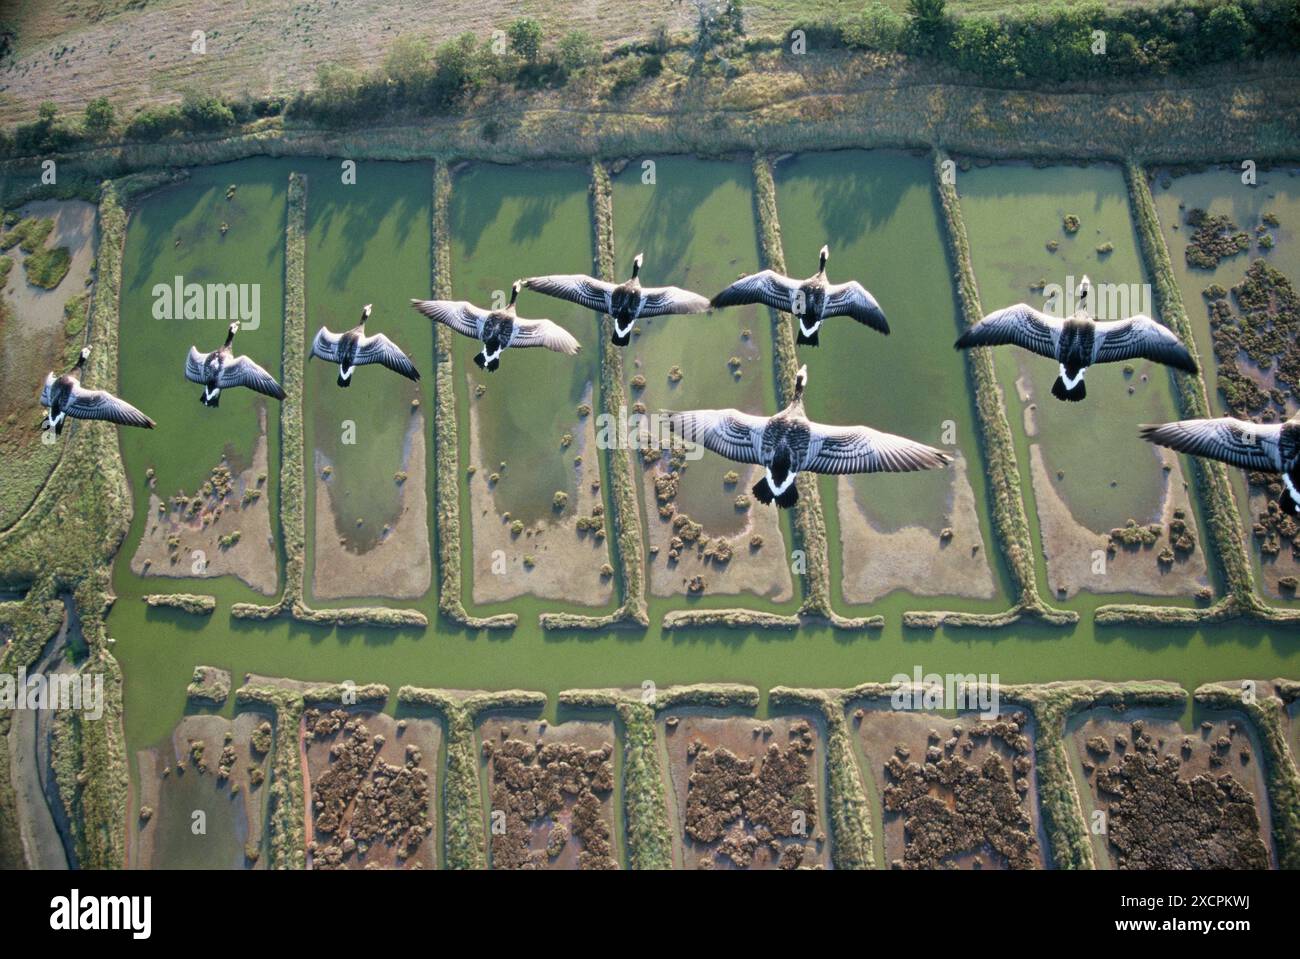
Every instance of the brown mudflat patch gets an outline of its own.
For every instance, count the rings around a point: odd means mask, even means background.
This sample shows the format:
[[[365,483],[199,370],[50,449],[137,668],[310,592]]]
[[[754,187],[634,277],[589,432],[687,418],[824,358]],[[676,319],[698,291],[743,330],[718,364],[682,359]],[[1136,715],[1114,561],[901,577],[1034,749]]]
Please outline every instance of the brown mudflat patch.
[[[180,490],[166,503],[153,491],[150,496],[149,515],[139,545],[131,560],[131,572],[141,576],[199,578],[232,575],[263,595],[274,596],[278,586],[277,552],[272,530],[266,483],[268,464],[266,424],[267,409],[264,404],[259,411],[261,430],[249,469],[234,475],[223,458],[200,490],[191,496]]]
[[[866,760],[864,766],[881,804],[885,860],[894,868],[1035,869],[1045,865],[1033,746],[1035,737],[1032,716],[1018,709],[985,719],[975,712],[952,718],[919,710],[890,708],[888,702],[857,705],[851,712],[851,725]]]
[[[1048,583],[1052,597],[1068,598],[1083,590],[1095,593],[1134,593],[1142,595],[1191,597],[1210,585],[1202,540],[1197,529],[1178,455],[1152,447],[1155,454],[1168,468],[1164,473],[1165,493],[1158,515],[1137,522],[1159,524],[1163,534],[1150,546],[1121,547],[1108,553],[1109,531],[1092,531],[1076,521],[1051,479],[1038,443],[1030,445],[1032,478],[1042,538],[1047,560]],[[1170,545],[1168,529],[1179,513],[1198,541],[1192,553],[1175,552],[1171,563],[1160,562],[1157,555]]]
[[[735,534],[716,536],[686,515],[672,510],[668,516],[661,515],[661,496],[656,487],[656,477],[669,476],[672,470],[665,456],[662,463],[644,471],[642,478],[643,509],[647,518],[650,594],[660,597],[688,595],[696,592],[725,595],[754,594],[781,604],[793,597],[793,585],[779,512],[776,506],[765,506],[754,501],[746,511],[744,526]],[[728,486],[728,496],[744,495],[763,474],[763,467],[735,464],[739,482]],[[702,589],[694,590],[691,586],[693,579]]]
[[[1075,716],[1068,727],[1069,745],[1084,780],[1079,785],[1085,813],[1092,823],[1098,812],[1104,812],[1105,834],[1093,842],[1105,866],[1121,869],[1265,869],[1272,863],[1268,801],[1259,751],[1247,720],[1240,714],[1210,714],[1188,734],[1173,717],[1151,711],[1131,711],[1122,715],[1106,708]]]
[[[210,787],[217,802],[238,802],[235,829],[243,851],[230,862],[206,861],[209,868],[266,868],[262,851],[273,745],[273,717],[258,710],[246,710],[229,719],[215,714],[186,715],[174,730],[168,748],[143,750],[138,753],[140,790],[138,806],[131,811],[135,819],[131,864],[136,868],[175,868],[171,853],[189,861],[188,851],[167,848],[179,833],[186,841],[215,850],[219,844],[208,842],[204,833],[192,829],[195,801],[208,802],[206,791],[194,791],[196,776]],[[180,821],[181,829],[163,827],[164,821]]]
[[[399,468],[406,478],[400,482],[400,512],[393,524],[381,531],[378,541],[371,549],[358,553],[338,534],[331,494],[332,475],[326,477],[322,458],[317,454],[316,471],[315,546],[313,556],[313,595],[320,600],[366,597],[377,597],[399,600],[418,599],[428,592],[431,582],[432,566],[428,528],[426,485],[426,461],[423,414],[417,411],[411,415]]]
[[[609,552],[610,523],[604,513],[594,414],[576,420],[570,429],[575,441],[564,451],[570,461],[581,456],[581,463],[574,465],[575,487],[563,509],[555,511],[545,521],[522,524],[516,533],[515,520],[497,507],[490,478],[494,470],[482,462],[477,404],[470,399],[470,463],[477,467],[467,481],[470,487],[472,551],[474,563],[473,602],[481,605],[507,601],[525,595],[578,605],[598,607],[610,604],[614,597],[614,582]],[[591,408],[591,385],[582,399]]]
[[[967,477],[967,463],[960,454],[951,467],[952,480],[941,534],[917,525],[889,531],[865,512],[848,477],[838,478],[837,497],[843,569],[843,594],[847,603],[866,604],[901,589],[922,597],[939,595],[987,599],[996,595],[993,575],[984,549],[974,492]]]
[[[612,722],[572,721],[553,726],[545,721],[491,717],[478,725],[488,780],[490,855],[493,869],[619,869],[615,843],[614,770],[615,731]]]
[[[824,738],[816,721],[811,716],[797,715],[761,720],[745,716],[718,716],[690,710],[670,712],[662,720],[676,826],[675,857],[684,868],[765,869],[826,868],[830,863],[822,773],[825,764]]]
[[[305,756],[305,784],[311,816],[310,867],[316,869],[435,868],[436,862],[437,793],[434,772],[440,748],[441,728],[434,719],[396,718],[364,708],[314,707],[303,711],[303,740]]]

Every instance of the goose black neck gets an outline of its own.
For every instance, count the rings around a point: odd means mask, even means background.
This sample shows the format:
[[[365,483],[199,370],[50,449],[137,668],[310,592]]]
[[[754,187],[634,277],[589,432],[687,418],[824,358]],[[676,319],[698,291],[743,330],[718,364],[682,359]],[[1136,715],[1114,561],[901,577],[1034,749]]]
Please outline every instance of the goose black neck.
[[[631,279],[637,279],[641,265],[640,258],[633,260]]]
[[[228,330],[228,333],[225,342],[225,346],[228,347],[232,344],[235,337],[235,331],[233,328]]]
[[[819,255],[819,273],[823,273],[825,269],[828,260],[828,256],[827,252],[823,251]]]

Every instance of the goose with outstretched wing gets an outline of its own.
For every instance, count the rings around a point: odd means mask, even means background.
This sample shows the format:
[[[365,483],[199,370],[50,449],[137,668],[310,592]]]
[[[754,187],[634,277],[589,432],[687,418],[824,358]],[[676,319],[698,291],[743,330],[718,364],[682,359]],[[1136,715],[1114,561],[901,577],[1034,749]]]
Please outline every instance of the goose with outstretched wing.
[[[313,340],[309,358],[316,357],[339,365],[338,386],[349,387],[357,366],[379,364],[413,381],[419,381],[420,375],[408,355],[382,334],[366,335],[365,326],[372,312],[372,304],[366,304],[359,325],[343,333],[334,333],[322,326]]]
[[[525,319],[517,316],[516,303],[522,281],[513,282],[510,301],[504,309],[487,310],[464,301],[411,299],[412,306],[426,316],[465,336],[482,342],[483,347],[474,357],[475,364],[490,373],[499,369],[501,354],[508,348],[542,347],[566,355],[575,355],[582,349],[576,338],[562,327],[548,319]]]
[[[771,417],[754,416],[733,409],[672,412],[666,414],[672,434],[689,443],[696,443],[735,462],[764,465],[765,474],[751,489],[761,504],[776,503],[779,508],[790,508],[799,500],[796,479],[798,472],[841,474],[880,472],[907,472],[941,467],[952,461],[949,455],[915,441],[862,426],[828,426],[808,420],[804,412],[803,393],[807,383],[807,366],[797,371],[794,400],[783,411]]]
[[[710,310],[710,302],[703,296],[674,286],[658,287],[642,287],[639,278],[644,254],[638,253],[634,259],[631,277],[622,283],[616,284],[582,274],[560,274],[528,278],[523,281],[523,287],[548,295],[572,302],[609,315],[613,321],[612,340],[616,345],[627,346],[638,318],[677,314],[698,314]]]
[[[1142,425],[1140,435],[1148,441],[1180,452],[1220,461],[1249,471],[1280,475],[1282,488],[1278,506],[1291,515],[1300,514],[1300,415],[1284,423],[1259,424],[1230,417],[1185,420],[1158,425]]]
[[[192,345],[186,360],[185,375],[188,380],[203,386],[201,401],[205,406],[217,407],[222,389],[245,387],[278,400],[284,400],[284,390],[266,370],[246,356],[234,356],[231,346],[241,324],[237,321],[230,324],[224,346],[206,354],[201,353]]]
[[[80,351],[79,357],[72,369],[60,376],[51,371],[47,374],[40,396],[40,403],[49,410],[43,424],[54,431],[56,436],[60,435],[67,418],[108,421],[121,425],[151,429],[156,425],[154,421],[129,403],[106,391],[86,389],[79,382],[91,348],[87,346]]]
[[[819,346],[819,331],[825,319],[836,316],[848,316],[887,336],[890,331],[885,315],[873,295],[855,280],[833,285],[828,281],[825,272],[830,250],[825,244],[819,252],[820,259],[818,272],[811,277],[801,280],[790,278],[769,269],[742,277],[714,297],[711,302],[714,307],[760,303],[795,316],[798,324],[797,344]]]
[[[1086,398],[1085,373],[1093,365],[1139,358],[1156,362],[1190,373],[1197,373],[1197,366],[1188,349],[1171,330],[1146,315],[1138,314],[1122,320],[1097,322],[1089,314],[1086,301],[1092,285],[1085,275],[1077,288],[1078,306],[1072,318],[1061,319],[1022,303],[990,313],[963,333],[954,344],[957,349],[1012,344],[1058,362],[1059,372],[1050,392],[1059,400],[1077,402]]]

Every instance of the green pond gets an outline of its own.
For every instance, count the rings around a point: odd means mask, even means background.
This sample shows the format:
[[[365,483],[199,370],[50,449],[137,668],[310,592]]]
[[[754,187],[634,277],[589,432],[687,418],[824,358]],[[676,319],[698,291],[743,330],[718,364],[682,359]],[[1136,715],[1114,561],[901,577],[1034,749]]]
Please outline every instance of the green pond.
[[[1111,165],[1033,167],[1023,164],[1005,164],[958,173],[958,185],[983,310],[990,312],[1022,301],[1045,309],[1040,283],[1055,284],[1066,291],[1064,315],[1074,311],[1070,292],[1085,274],[1094,283],[1091,304],[1100,320],[1141,312],[1154,315],[1154,305],[1142,291],[1150,286],[1140,259],[1122,171]],[[1037,541],[1040,582],[1046,582],[1030,467],[1029,446],[1039,444],[1050,480],[1076,520],[1093,532],[1104,533],[1133,519],[1142,524],[1158,519],[1165,490],[1160,455],[1138,435],[1138,425],[1177,418],[1170,373],[1161,365],[1143,361],[1097,365],[1087,371],[1088,396],[1080,405],[1055,400],[1049,390],[1059,371],[1055,362],[1008,345],[995,349],[995,361],[1016,443],[1029,519]],[[1029,437],[1016,384],[1022,376],[1032,389],[1037,435]],[[1127,309],[1118,298],[1106,313],[1104,283],[1129,292]],[[1067,214],[1079,217],[1077,233],[1067,233],[1062,224]],[[1082,609],[1096,604],[1081,596],[1066,604]],[[1192,475],[1184,460],[1184,477]],[[1114,593],[1105,602],[1119,602]]]
[[[437,617],[433,591],[415,604],[431,616],[428,630],[326,629],[288,621],[233,621],[230,605],[260,598],[234,579],[165,580],[137,578],[128,569],[148,503],[145,469],[158,469],[160,490],[183,484],[192,489],[230,443],[248,453],[257,434],[255,404],[247,394],[223,396],[219,410],[205,410],[179,372],[190,341],[212,339],[190,325],[151,320],[152,284],[181,272],[262,283],[262,326],[240,342],[256,358],[272,354],[282,297],[284,200],[288,171],[296,166],[310,174],[309,325],[348,324],[364,302],[376,303],[376,327],[395,334],[432,379],[432,336],[403,301],[429,288],[429,166],[361,164],[356,187],[332,187],[336,162],[250,161],[196,172],[187,183],[145,198],[129,223],[123,287],[122,391],[160,419],[158,431],[120,431],[135,504],[135,520],[115,567],[109,630],[124,673],[125,732],[134,775],[136,751],[164,744],[186,709],[185,688],[197,663],[230,669],[237,684],[248,673],[322,681],[377,682],[455,688],[529,688],[548,693],[553,719],[556,694],[566,688],[718,681],[833,688],[911,671],[996,673],[1005,683],[1069,679],[1171,679],[1190,687],[1216,678],[1300,676],[1300,652],[1291,629],[1229,626],[1204,629],[1094,629],[1088,616],[1073,630],[1024,625],[994,632],[904,630],[900,613],[923,605],[898,592],[872,607],[886,617],[885,628],[857,634],[810,627],[793,634],[724,629],[665,633],[658,627],[591,634],[543,633],[536,613],[552,607],[531,599],[509,604],[521,615],[518,629],[492,635],[453,628]],[[644,243],[647,283],[677,283],[710,295],[736,274],[757,267],[749,165],[662,158],[655,188],[639,184],[639,168],[618,177],[615,220],[620,274]],[[651,404],[678,403],[678,390],[692,390],[689,402],[771,409],[775,402],[766,311],[730,311],[652,322],[628,351],[644,355]],[[404,409],[411,396],[404,379],[370,368],[345,392],[319,371],[307,378],[308,403],[331,406],[330,441],[345,410],[362,424],[369,390],[398,387],[391,401]],[[212,593],[220,604],[211,618],[146,607],[140,596],[161,589]],[[826,336],[860,336],[874,353],[893,347],[909,315],[905,290],[885,301],[900,332],[887,339],[853,329],[831,329]],[[1033,214],[1056,223],[1057,200],[1033,191],[1019,198],[1011,223]],[[745,361],[740,385],[727,379],[724,361],[739,347],[742,322],[751,328],[756,356]],[[342,240],[375,233],[404,243],[375,253]],[[353,281],[354,262],[384,263],[377,281]],[[272,416],[270,494],[277,493],[278,419]],[[684,361],[685,376],[676,391],[664,385],[665,364]],[[669,359],[645,356],[648,336],[660,336]],[[789,237],[790,268],[812,272]],[[669,341],[705,336],[692,356]],[[893,281],[873,273],[869,259],[860,267],[869,285]],[[557,210],[573,190],[557,172]],[[528,179],[552,173],[523,168],[499,173]],[[652,602],[652,620],[658,617],[681,600]],[[231,223],[226,240],[200,222]],[[398,432],[383,433],[389,454],[398,455]],[[981,605],[950,599],[945,606],[966,610]],[[950,293],[934,301],[951,318]],[[367,182],[385,198],[366,200],[364,190]],[[690,467],[699,476],[711,468],[707,459]],[[506,379],[498,375],[489,388],[504,392]],[[847,251],[831,263],[854,267]],[[589,242],[589,233],[568,242],[576,249]],[[321,315],[334,299],[338,317]],[[238,187],[231,202],[223,198],[231,183]],[[391,481],[391,463],[376,473]],[[735,603],[716,596],[704,604]]]
[[[1214,282],[1228,290],[1241,281],[1252,262],[1262,257],[1295,284],[1300,284],[1300,170],[1289,168],[1258,171],[1255,186],[1243,185],[1240,168],[1224,167],[1175,177],[1160,173],[1151,187],[1164,237],[1189,320],[1192,324],[1209,391],[1211,408],[1216,415],[1229,415],[1223,396],[1215,386],[1219,366],[1211,338],[1208,303],[1201,293]],[[1226,215],[1252,238],[1263,214],[1274,213],[1280,224],[1267,230],[1276,243],[1271,250],[1262,250],[1254,243],[1248,252],[1221,260],[1213,271],[1196,268],[1187,263],[1185,252],[1194,230],[1185,223],[1186,213],[1199,207],[1212,215]],[[1255,523],[1249,505],[1244,471],[1229,470],[1246,529]],[[1259,550],[1251,547],[1258,582],[1263,578]],[[1269,594],[1269,601],[1287,604],[1296,602]]]
[[[856,279],[875,295],[890,322],[891,334],[886,338],[849,318],[833,318],[823,326],[820,347],[801,347],[799,359],[809,367],[808,414],[815,420],[835,424],[864,424],[940,447],[953,440],[968,464],[967,475],[978,499],[984,556],[996,555],[989,533],[986,479],[975,423],[973,396],[964,358],[950,347],[961,326],[937,209],[930,156],[888,152],[847,151],[804,155],[781,161],[776,170],[778,208],[787,268],[795,277],[810,275],[817,269],[817,252],[824,242],[831,246],[827,273],[832,283]],[[878,474],[852,478],[857,502],[874,524],[886,531],[921,525],[937,535],[946,523],[952,474],[939,470],[910,474]],[[822,480],[838,600],[842,582],[836,480]],[[981,605],[991,610],[1008,606],[1005,582],[999,582],[999,597]]]
[[[410,308],[409,299],[427,297],[431,287],[432,164],[357,163],[355,183],[345,182],[340,161],[298,162],[298,168],[307,174],[306,335],[308,347],[321,325],[337,333],[356,326],[366,304],[374,305],[366,333],[383,333],[408,354],[423,377],[417,384],[377,364],[357,369],[349,388],[337,387],[338,366],[317,360],[308,361],[304,386],[307,404],[306,449],[308,469],[330,467],[329,489],[337,533],[351,551],[364,554],[376,545],[386,525],[393,524],[400,512],[402,489],[395,476],[407,463],[407,438],[416,399],[423,411],[431,410],[433,383],[433,338],[430,321]],[[316,482],[308,482],[308,516],[315,516]],[[314,557],[315,522],[308,522],[308,540]],[[426,441],[426,477],[431,473],[431,454]],[[432,416],[425,412],[425,428],[429,429]]]
[[[583,350],[574,358],[540,348],[507,350],[497,371],[489,373],[473,364],[482,344],[457,334],[452,343],[459,419],[461,467],[475,466],[479,476],[500,473],[492,495],[495,510],[529,524],[575,514],[579,472],[574,463],[586,423],[577,410],[582,403],[596,413],[601,345],[598,315],[577,305],[524,290],[520,295],[516,313],[522,318],[548,318],[576,336]],[[522,169],[481,164],[454,173],[450,208],[452,296],[485,308],[504,307],[514,280],[550,273],[594,273],[588,167],[568,166]],[[470,408],[477,417],[481,455],[477,463],[470,458]],[[471,606],[473,564],[463,566],[465,605]],[[461,498],[461,517],[471,516],[469,485],[464,483]],[[569,505],[558,513],[552,505],[556,491],[569,495]],[[462,522],[462,535],[471,538],[471,523]],[[603,463],[603,457],[592,449],[583,451],[584,458],[595,456]]]

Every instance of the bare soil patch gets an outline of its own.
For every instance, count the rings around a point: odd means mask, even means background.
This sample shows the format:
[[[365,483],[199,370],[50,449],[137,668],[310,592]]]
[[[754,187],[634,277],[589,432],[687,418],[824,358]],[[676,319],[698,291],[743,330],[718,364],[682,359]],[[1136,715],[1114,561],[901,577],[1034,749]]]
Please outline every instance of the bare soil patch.
[[[694,710],[679,710],[666,714],[662,721],[676,824],[676,857],[685,868],[766,869],[827,868],[830,863],[822,771],[825,765],[824,736],[813,717],[800,714],[761,720],[745,716],[721,716]]]
[[[666,597],[698,593],[728,595],[751,593],[781,604],[793,598],[793,582],[787,559],[788,554],[777,508],[752,502],[745,512],[744,526],[733,535],[711,535],[708,529],[663,501],[663,477],[671,481],[673,469],[666,460],[644,472],[641,485],[648,530],[648,558],[650,589],[653,596]],[[727,486],[732,496],[749,496],[748,491],[763,474],[763,467],[735,464],[738,481]],[[660,510],[668,507],[666,517]]]
[[[470,402],[470,461],[475,470],[467,479],[470,489],[474,603],[479,605],[503,602],[526,595],[583,606],[603,607],[614,600],[614,582],[608,544],[610,526],[605,515],[593,414],[574,421],[570,433],[575,439],[566,452],[574,459],[574,492],[569,494],[565,504],[544,521],[526,524],[497,507],[493,493],[495,464],[483,463],[476,403]],[[527,482],[525,471],[516,478],[498,478],[497,482]],[[591,409],[590,387],[582,400]]]
[[[397,718],[365,708],[314,707],[304,710],[303,737],[305,756],[304,776],[311,816],[310,868],[318,869],[435,868],[436,862],[437,795],[435,777],[442,731],[435,719]]]
[[[487,769],[492,869],[617,869],[614,761],[615,732],[612,722],[570,721],[554,726],[545,721],[493,717],[479,724],[483,761]]]
[[[428,592],[431,583],[432,565],[428,527],[426,485],[426,460],[423,413],[411,415],[398,473],[389,482],[400,482],[401,511],[392,525],[383,528],[374,547],[364,552],[354,552],[344,536],[339,535],[331,495],[332,471],[327,471],[328,464],[318,450],[316,457],[315,541],[313,555],[313,595],[321,600],[363,597],[379,597],[399,600],[418,599]]]
[[[1152,711],[1134,711],[1124,714],[1101,708],[1074,718],[1068,729],[1070,746],[1084,779],[1080,786],[1086,813],[1102,809],[1106,815],[1106,837],[1102,849],[1112,869],[1193,869],[1268,868],[1272,861],[1269,810],[1259,749],[1248,721],[1240,714],[1210,714],[1189,734],[1172,717]]]
[[[900,588],[919,596],[953,596],[987,599],[996,595],[993,573],[984,550],[975,495],[968,478],[966,460],[960,455],[951,467],[952,479],[941,534],[917,525],[889,531],[865,514],[848,477],[839,477],[837,492],[843,572],[843,592],[846,603],[867,604]]]
[[[1109,532],[1092,531],[1076,521],[1055,486],[1045,464],[1039,443],[1030,445],[1032,478],[1042,538],[1047,558],[1048,585],[1053,597],[1068,598],[1083,590],[1095,593],[1127,592],[1144,595],[1192,597],[1210,586],[1203,545],[1196,527],[1189,494],[1178,456],[1168,451],[1156,451],[1164,466],[1165,494],[1157,516],[1134,518],[1138,525],[1159,524],[1162,535],[1152,544],[1108,550]],[[1160,553],[1171,547],[1169,528],[1179,513],[1197,541],[1191,553],[1172,551],[1172,562],[1162,562]]]
[[[889,704],[871,703],[854,707],[850,721],[866,760],[865,767],[880,801],[885,858],[892,868],[1033,869],[1045,867],[1044,839],[1039,809],[1032,716],[1017,709],[986,719],[972,712],[951,719],[932,712],[889,708]]]
[[[169,750],[150,749],[139,752],[140,803],[131,813],[136,816],[134,863],[138,868],[175,868],[177,864],[192,865],[193,850],[175,847],[178,834],[184,843],[217,850],[233,841],[242,847],[232,862],[204,860],[209,868],[233,868],[242,862],[243,868],[266,868],[262,853],[268,793],[265,784],[269,777],[273,745],[272,717],[257,710],[246,710],[229,719],[215,714],[186,715],[173,731]],[[205,834],[192,831],[194,801],[210,797],[217,802],[238,803],[234,818],[235,836],[213,836],[221,843],[209,843]],[[196,776],[205,786],[195,786]]]
[[[200,490],[193,494],[178,490],[166,503],[158,497],[152,477],[148,520],[129,568],[138,576],[202,578],[232,575],[263,595],[276,595],[278,585],[277,552],[266,493],[268,469],[267,435],[266,404],[259,407],[260,432],[249,469],[233,474],[224,455]]]

